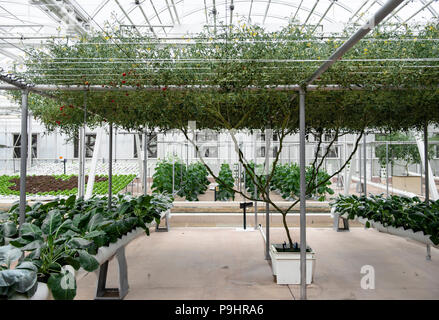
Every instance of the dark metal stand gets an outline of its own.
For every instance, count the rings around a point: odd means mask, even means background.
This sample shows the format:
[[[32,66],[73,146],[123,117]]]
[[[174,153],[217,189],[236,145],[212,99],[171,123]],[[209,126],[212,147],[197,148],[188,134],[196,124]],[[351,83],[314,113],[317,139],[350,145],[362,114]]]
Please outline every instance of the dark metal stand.
[[[246,230],[246,209],[247,207],[251,207],[253,206],[253,202],[243,202],[241,203],[240,204],[240,208],[243,209],[243,229]]]
[[[115,255],[117,259],[118,263],[119,275],[119,288],[106,288],[106,282],[107,278],[108,266],[110,259],[101,265],[98,271],[98,276],[96,293],[95,300],[122,300],[127,294],[129,289],[128,280],[128,275],[127,264],[125,254],[125,249],[126,248],[122,247],[117,250]]]

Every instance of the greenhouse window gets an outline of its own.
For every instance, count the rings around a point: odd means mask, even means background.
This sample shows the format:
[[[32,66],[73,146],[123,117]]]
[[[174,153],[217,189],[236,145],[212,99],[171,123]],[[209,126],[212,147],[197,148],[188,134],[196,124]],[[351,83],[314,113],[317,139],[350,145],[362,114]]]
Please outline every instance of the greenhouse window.
[[[148,152],[148,158],[157,158],[157,133],[150,133],[152,134],[148,134],[148,144],[147,148]],[[134,140],[133,149],[133,158],[138,158],[136,140],[136,139],[133,135],[133,142]],[[143,145],[142,141],[143,135],[140,135],[140,141],[141,147],[140,149],[142,150]]]
[[[13,134],[13,147],[14,145],[13,152],[13,158],[20,158],[21,150],[21,135],[17,133],[15,134]],[[33,158],[37,158],[37,136],[39,136],[35,133],[33,134],[32,135],[32,156]]]
[[[92,158],[94,149],[94,147],[96,140],[96,134],[90,133],[86,135],[85,139],[86,151],[86,155],[85,153],[86,158]],[[74,158],[78,158],[79,152],[79,140],[77,136],[75,134],[74,141]]]

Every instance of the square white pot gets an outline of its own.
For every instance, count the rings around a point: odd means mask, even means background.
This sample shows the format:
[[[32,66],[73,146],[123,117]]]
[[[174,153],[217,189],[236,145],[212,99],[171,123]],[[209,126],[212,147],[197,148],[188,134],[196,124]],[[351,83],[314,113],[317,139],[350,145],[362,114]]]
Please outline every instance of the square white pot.
[[[270,250],[270,254],[272,265],[272,269],[273,273],[276,277],[277,284],[300,284],[300,278],[301,274],[300,269],[300,252],[277,252],[276,248],[271,244]],[[315,256],[315,252],[306,252],[306,283],[311,284],[313,280],[315,269],[315,264],[316,260]]]

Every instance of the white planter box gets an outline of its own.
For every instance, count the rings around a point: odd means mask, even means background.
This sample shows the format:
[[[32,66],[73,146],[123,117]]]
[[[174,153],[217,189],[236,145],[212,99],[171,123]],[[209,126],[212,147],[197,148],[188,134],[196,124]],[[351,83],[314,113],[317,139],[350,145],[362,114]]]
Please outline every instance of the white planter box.
[[[301,274],[300,269],[300,252],[277,252],[276,248],[271,244],[270,251],[270,255],[272,263],[272,267],[273,273],[276,277],[277,284],[300,284],[300,278]],[[314,278],[315,266],[316,259],[315,256],[315,252],[306,252],[306,283],[311,284]]]
[[[25,295],[21,294],[17,294],[10,299],[13,300],[53,300],[53,297],[46,283],[40,282],[38,282],[38,286],[36,291],[34,295],[33,296],[29,298]]]

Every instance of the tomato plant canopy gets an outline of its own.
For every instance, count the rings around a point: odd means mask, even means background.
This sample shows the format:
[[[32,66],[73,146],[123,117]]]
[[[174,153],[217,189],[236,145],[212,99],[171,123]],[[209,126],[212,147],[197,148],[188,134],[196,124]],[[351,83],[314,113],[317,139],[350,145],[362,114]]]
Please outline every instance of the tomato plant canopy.
[[[226,129],[225,120],[236,129],[261,129],[268,125],[274,128],[286,127],[296,130],[298,126],[298,93],[287,89],[301,84],[345,41],[340,37],[322,38],[291,24],[278,31],[269,32],[258,26],[242,24],[214,32],[207,28],[196,36],[176,42],[160,41],[155,38],[111,29],[73,40],[51,39],[42,48],[32,49],[25,62],[27,79],[33,84],[53,86],[52,98],[30,95],[30,110],[51,129],[58,127],[65,131],[73,131],[84,122],[84,100],[87,106],[87,124],[96,126],[105,121],[129,130],[137,130],[147,127],[165,129],[179,129],[187,126],[188,121],[197,120],[197,128]],[[385,25],[378,27],[349,51],[315,82],[321,88],[334,85],[346,89],[337,91],[317,90],[307,93],[307,127],[312,128],[339,128],[354,131],[370,128],[382,130],[405,130],[422,127],[426,123],[439,124],[438,92],[439,43],[439,23],[432,21],[426,25],[395,31]],[[84,90],[56,90],[56,86],[68,86]],[[351,90],[353,85],[361,90]]]

